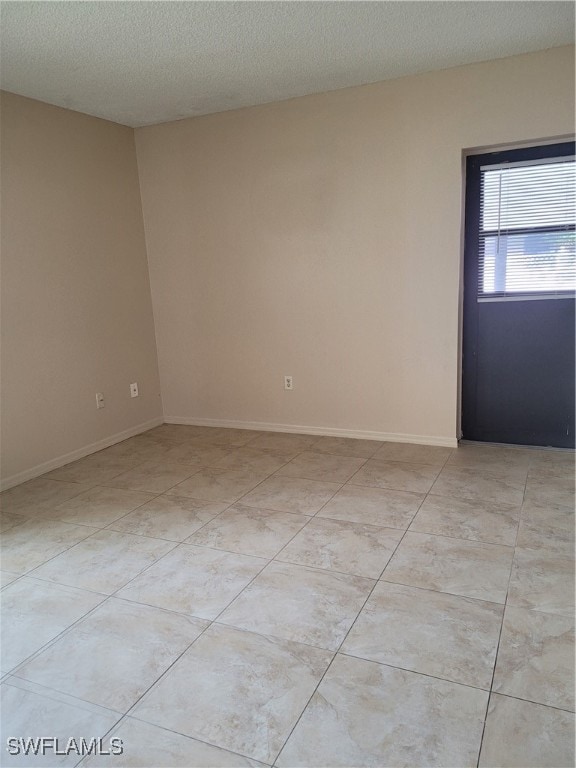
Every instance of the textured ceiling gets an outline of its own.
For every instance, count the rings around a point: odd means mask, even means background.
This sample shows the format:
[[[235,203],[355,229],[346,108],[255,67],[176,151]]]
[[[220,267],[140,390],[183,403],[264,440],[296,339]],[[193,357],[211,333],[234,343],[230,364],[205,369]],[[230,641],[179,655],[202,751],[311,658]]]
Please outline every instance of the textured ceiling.
[[[574,36],[574,4],[570,2],[539,1],[523,2],[431,2],[279,2],[170,2],[105,2],[52,0],[48,2],[1,2],[1,85],[5,90],[132,126],[139,126],[273,101],[572,43]]]

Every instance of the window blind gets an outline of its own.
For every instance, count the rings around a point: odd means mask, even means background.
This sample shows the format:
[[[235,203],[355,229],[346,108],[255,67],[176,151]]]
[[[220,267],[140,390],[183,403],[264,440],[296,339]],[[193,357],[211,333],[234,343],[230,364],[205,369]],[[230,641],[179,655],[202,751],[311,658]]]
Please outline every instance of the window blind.
[[[575,230],[576,180],[576,166],[573,157],[481,167],[478,301],[512,297],[534,297],[573,296],[576,288],[576,235]]]

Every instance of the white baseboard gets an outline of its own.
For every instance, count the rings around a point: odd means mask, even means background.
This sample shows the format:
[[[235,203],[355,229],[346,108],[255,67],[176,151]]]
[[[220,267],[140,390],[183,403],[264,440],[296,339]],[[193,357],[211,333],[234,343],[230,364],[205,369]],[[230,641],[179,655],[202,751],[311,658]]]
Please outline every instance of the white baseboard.
[[[0,480],[0,490],[5,490],[32,479],[52,470],[59,468],[67,464],[115,444],[160,425],[165,422],[162,417],[158,417],[130,428],[68,453],[47,461],[23,471]]]
[[[391,442],[409,443],[456,448],[458,444],[457,438],[397,433],[393,433],[310,426],[258,422],[236,421],[187,417],[165,416],[164,422],[170,424],[247,429],[261,431],[268,431],[307,434],[325,436],[355,438]]]

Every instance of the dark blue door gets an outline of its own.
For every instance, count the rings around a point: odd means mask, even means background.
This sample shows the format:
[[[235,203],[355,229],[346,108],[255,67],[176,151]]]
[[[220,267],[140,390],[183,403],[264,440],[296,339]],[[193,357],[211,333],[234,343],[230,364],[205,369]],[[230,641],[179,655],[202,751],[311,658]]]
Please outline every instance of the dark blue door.
[[[574,447],[575,433],[575,310],[576,260],[574,215],[575,187],[574,142],[472,156],[467,158],[466,193],[462,418],[463,437],[470,440],[527,445]]]

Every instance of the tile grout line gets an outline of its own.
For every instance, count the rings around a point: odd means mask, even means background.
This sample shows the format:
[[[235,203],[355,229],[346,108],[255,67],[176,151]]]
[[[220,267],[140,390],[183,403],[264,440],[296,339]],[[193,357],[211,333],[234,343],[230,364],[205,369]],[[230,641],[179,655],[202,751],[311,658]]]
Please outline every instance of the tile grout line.
[[[567,713],[571,715],[575,714],[576,710],[564,708],[550,704],[544,704],[544,703],[506,693],[501,693],[497,691],[490,691],[490,696],[494,695],[499,696],[517,701],[535,705],[544,708]]]
[[[489,693],[489,689],[478,685],[474,685],[449,678],[425,672],[415,670],[408,667],[404,667],[394,664],[360,656],[354,654],[340,649],[337,652],[339,655],[373,664],[392,669],[396,669],[413,675],[417,675],[425,677],[469,689],[480,691],[485,693]]]
[[[128,718],[142,724],[182,737],[191,742],[198,742],[216,749],[241,758],[245,760],[249,760],[264,768],[271,768],[270,764],[264,762],[227,748],[206,741],[195,736],[190,736],[184,733],[144,720],[133,715],[124,714],[104,735],[103,738],[115,730],[119,729],[124,720]],[[75,764],[74,768],[78,768],[82,762],[89,759],[88,755],[81,758],[80,762]]]
[[[91,709],[97,709],[104,710],[103,714],[107,714],[121,716],[122,712],[100,704],[95,704],[73,694],[61,692],[56,689],[34,681],[30,681],[25,678],[20,677],[11,673],[7,673],[2,681],[2,684],[12,686],[24,691],[30,692],[43,697],[48,698],[53,701],[58,701],[61,703],[69,703],[64,699],[72,699],[85,705],[86,712]],[[28,684],[31,687],[17,685],[16,682],[12,682],[13,678],[20,683]],[[44,689],[40,692],[31,689],[32,687]]]
[[[393,551],[391,555],[364,601],[352,623],[335,651],[333,656],[324,673],[317,684],[289,733],[273,762],[273,766],[277,766],[277,761],[308,708],[312,699],[318,690],[328,672],[342,647],[371,596],[387,566],[391,560],[403,540],[407,530],[406,529]],[[414,515],[415,516],[425,500],[425,496]]]
[[[48,558],[38,565],[28,571],[19,574],[19,578],[26,577],[30,575],[38,568],[54,559],[60,555],[63,554],[89,538],[100,530],[100,529],[87,526],[79,526],[84,527],[92,532],[86,534],[83,538],[75,542],[56,554]],[[59,521],[55,521],[49,520],[49,522],[61,522]],[[8,583],[7,587],[11,585]]]
[[[309,517],[309,518],[299,531],[298,531],[286,542],[272,558],[270,562],[283,562],[276,559],[286,548],[312,521],[316,519],[318,515],[341,491],[346,484],[346,480],[331,496],[331,497],[318,508],[314,514]],[[338,572],[327,569],[323,569],[318,568],[316,569],[330,572]],[[327,518],[317,518],[321,520]],[[315,566],[306,566],[310,568]],[[346,574],[350,576],[354,574]]]
[[[272,768],[277,767],[277,762],[291,737],[308,708],[313,698],[323,681],[331,667],[338,654],[338,651],[334,651],[332,657],[325,670],[307,701],[285,740],[283,742],[281,747],[272,763]]]
[[[514,542],[514,548],[508,577],[506,593],[502,611],[502,617],[500,627],[494,658],[491,681],[487,699],[481,736],[479,745],[477,763],[477,768],[479,767],[486,728],[490,704],[492,697],[494,684],[495,676],[503,630],[509,590],[513,572],[518,534],[520,526],[521,512],[516,529],[516,534]],[[524,485],[522,506],[524,502],[526,487],[528,480],[528,472]]]

